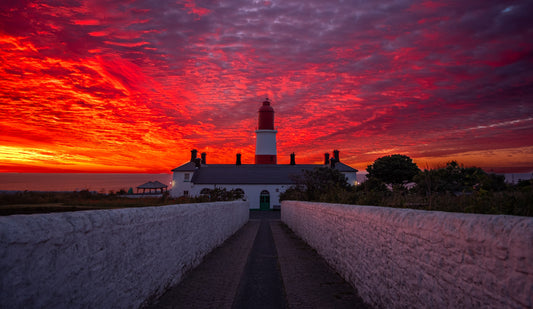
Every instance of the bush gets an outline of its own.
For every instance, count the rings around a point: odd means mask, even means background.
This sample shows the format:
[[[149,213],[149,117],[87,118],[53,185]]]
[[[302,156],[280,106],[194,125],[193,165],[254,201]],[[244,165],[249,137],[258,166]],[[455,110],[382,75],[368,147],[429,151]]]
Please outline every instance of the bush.
[[[297,179],[295,184],[280,195],[280,200],[295,200],[394,207],[455,212],[533,216],[533,184],[531,180],[521,181],[516,185],[506,185],[502,175],[488,174],[479,168],[473,167],[465,168],[452,160],[444,168],[421,171],[414,179],[416,184],[411,190],[402,185],[387,185],[383,180],[377,177],[371,177],[356,188],[346,184],[344,176],[337,171],[327,168],[322,168],[307,172]]]
[[[318,167],[311,170],[305,170],[303,174],[294,178],[295,184],[287,189],[286,191],[280,194],[280,201],[285,200],[295,200],[314,201],[336,203],[347,203],[353,200],[354,187],[348,184],[346,177],[340,172],[338,170],[326,167]]]

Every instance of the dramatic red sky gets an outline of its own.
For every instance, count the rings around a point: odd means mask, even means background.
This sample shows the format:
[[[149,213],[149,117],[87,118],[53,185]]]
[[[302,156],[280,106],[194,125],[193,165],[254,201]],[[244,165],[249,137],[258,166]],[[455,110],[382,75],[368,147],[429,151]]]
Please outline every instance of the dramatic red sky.
[[[208,163],[233,163],[237,152],[243,153],[243,163],[253,163],[257,111],[265,97],[269,97],[275,110],[278,133],[278,163],[289,163],[289,153],[295,152],[297,163],[320,163],[324,153],[339,148],[342,161],[364,171],[365,167],[381,156],[400,153],[410,156],[423,168],[441,165],[450,160],[500,171],[532,171],[533,165],[533,1],[495,1],[485,0],[437,1],[375,0],[371,1],[191,0],[166,1],[142,0],[112,1],[101,0],[43,1],[7,0],[0,3],[0,172],[86,171],[91,172],[167,172],[187,161],[193,148],[207,152]]]

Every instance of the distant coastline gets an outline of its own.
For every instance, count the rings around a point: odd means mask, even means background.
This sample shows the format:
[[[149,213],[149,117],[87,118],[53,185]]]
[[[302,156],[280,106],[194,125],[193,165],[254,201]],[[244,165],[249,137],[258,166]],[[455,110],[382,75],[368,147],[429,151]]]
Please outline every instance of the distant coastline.
[[[158,181],[171,187],[172,174],[139,174],[117,173],[0,173],[0,191],[23,191],[48,191],[59,192],[63,191],[68,192],[86,190],[103,193],[116,192],[122,189],[128,191],[130,187],[136,193],[136,187],[149,181]],[[524,180],[533,179],[533,173],[495,173],[500,175],[504,175],[507,183],[512,183],[516,184],[520,180]],[[357,175],[357,180],[360,184],[366,180],[366,173],[360,171]]]
[[[495,174],[504,175],[505,177],[505,179],[507,183],[515,184],[519,182],[521,180],[526,180],[533,179],[533,172],[529,172],[531,173],[497,173]]]

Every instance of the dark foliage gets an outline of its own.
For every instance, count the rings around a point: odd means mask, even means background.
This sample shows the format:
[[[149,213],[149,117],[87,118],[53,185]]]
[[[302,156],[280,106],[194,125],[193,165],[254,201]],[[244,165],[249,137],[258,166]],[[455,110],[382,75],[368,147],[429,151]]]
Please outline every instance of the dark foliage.
[[[43,213],[72,211],[106,209],[133,207],[144,207],[188,203],[194,203],[237,200],[243,197],[243,190],[235,190],[216,189],[209,190],[208,194],[197,197],[187,197],[171,198],[168,192],[163,193],[160,197],[127,198],[120,195],[126,190],[120,190],[117,194],[105,194],[84,190],[72,192],[35,192],[29,191],[0,194],[0,215]]]
[[[412,181],[413,179],[420,171],[417,165],[413,163],[411,158],[404,155],[396,154],[394,155],[386,156],[379,158],[371,165],[367,166],[368,178],[370,179],[374,178],[380,180],[386,184],[399,185]]]
[[[239,189],[228,190],[224,188],[217,188],[213,189],[206,189],[202,190],[201,196],[196,198],[205,201],[230,201],[235,200],[242,199],[244,195],[243,191]]]
[[[444,168],[429,170],[424,170],[415,177],[415,181],[420,192],[424,192],[429,195],[433,193],[447,193],[458,194],[480,190],[493,191],[493,192],[505,190],[506,188],[505,179],[503,175],[488,174],[480,168],[476,167],[465,167],[461,166],[455,161],[450,161]]]
[[[354,187],[348,184],[346,177],[337,170],[326,167],[319,167],[312,170],[305,171],[302,175],[294,178],[295,184],[289,188],[284,192],[280,194],[280,200],[300,200],[311,201],[332,202],[334,201],[339,203],[350,202],[353,197],[352,194]]]
[[[431,170],[419,171],[411,180],[415,180],[415,185],[410,189],[406,188],[403,183],[410,180],[404,176],[394,176],[398,182],[402,178],[402,183],[391,183],[391,178],[372,176],[355,188],[346,184],[343,175],[335,170],[327,169],[319,169],[304,174],[296,181],[296,185],[291,187],[279,197],[284,200],[297,200],[364,205],[369,205],[455,212],[533,216],[533,180],[521,181],[515,185],[506,185],[503,175],[489,174],[476,167],[463,167],[453,160],[443,168]],[[411,175],[414,168],[409,164],[405,164],[406,168],[411,171],[405,173],[396,171],[396,175]],[[382,168],[378,163],[378,170]]]

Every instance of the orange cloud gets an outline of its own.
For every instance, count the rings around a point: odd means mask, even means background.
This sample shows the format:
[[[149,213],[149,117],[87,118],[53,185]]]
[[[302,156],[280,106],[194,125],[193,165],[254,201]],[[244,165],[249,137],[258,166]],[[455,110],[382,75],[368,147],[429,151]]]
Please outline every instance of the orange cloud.
[[[434,1],[397,2],[394,6],[379,0],[352,6],[349,1],[332,4],[317,0],[310,0],[303,6],[293,1],[232,3],[184,1],[163,3],[122,1],[104,4],[88,0],[79,4],[11,2],[0,13],[0,104],[2,111],[0,118],[0,165],[2,171],[136,171],[166,172],[187,160],[192,148],[207,152],[210,163],[233,163],[237,152],[243,153],[243,162],[253,163],[257,110],[264,97],[272,98],[278,132],[278,163],[288,163],[290,152],[296,152],[297,163],[322,163],[324,152],[340,149],[342,161],[362,170],[380,156],[398,153],[409,155],[422,165],[436,165],[452,160],[488,168],[533,169],[531,157],[531,93],[533,62],[530,57],[533,47],[525,38],[533,22],[521,12],[531,11],[531,2],[515,1],[512,6],[475,0],[449,5]]]

